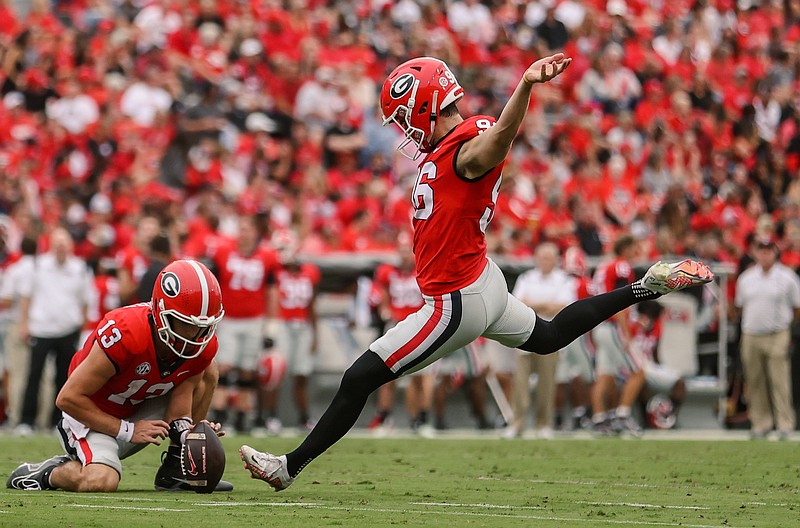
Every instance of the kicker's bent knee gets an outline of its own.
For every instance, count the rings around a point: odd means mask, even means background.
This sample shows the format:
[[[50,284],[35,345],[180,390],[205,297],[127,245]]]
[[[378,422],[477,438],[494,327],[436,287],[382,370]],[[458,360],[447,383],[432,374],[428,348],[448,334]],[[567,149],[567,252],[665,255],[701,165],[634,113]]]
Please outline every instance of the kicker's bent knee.
[[[95,465],[91,464],[83,468],[77,492],[113,492],[117,490],[120,480],[119,474],[113,468],[99,464]]]

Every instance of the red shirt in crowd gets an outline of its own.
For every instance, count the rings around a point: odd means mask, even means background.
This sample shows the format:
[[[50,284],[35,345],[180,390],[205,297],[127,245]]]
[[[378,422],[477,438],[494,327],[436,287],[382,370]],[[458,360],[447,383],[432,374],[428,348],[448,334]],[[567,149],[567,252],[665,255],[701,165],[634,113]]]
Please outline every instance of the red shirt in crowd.
[[[108,275],[95,275],[94,280],[96,295],[93,305],[89,307],[87,321],[84,326],[84,330],[94,330],[106,314],[110,311],[120,306],[119,287],[118,281],[115,277]]]
[[[635,279],[635,275],[633,269],[628,261],[621,258],[617,257],[610,261],[600,265],[596,270],[594,276],[593,281],[597,294],[606,293],[624,285],[633,283]]]
[[[248,255],[241,254],[235,243],[218,247],[212,258],[217,269],[217,275],[220,285],[227,318],[235,319],[260,317],[264,315],[266,310],[268,285],[273,279],[279,264],[276,252],[265,246],[258,246],[254,252]]]
[[[375,273],[375,282],[384,293],[393,321],[399,322],[420,309],[424,303],[417,281],[416,273],[413,269],[403,270],[393,265],[384,263],[377,267]]]

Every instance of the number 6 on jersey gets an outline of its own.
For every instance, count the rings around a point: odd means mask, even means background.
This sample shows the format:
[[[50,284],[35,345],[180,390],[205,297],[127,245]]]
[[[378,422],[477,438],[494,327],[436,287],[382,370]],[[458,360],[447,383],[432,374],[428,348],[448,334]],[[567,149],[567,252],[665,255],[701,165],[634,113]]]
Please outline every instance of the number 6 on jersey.
[[[437,166],[432,162],[428,161],[422,165],[412,193],[412,205],[414,209],[414,218],[418,220],[428,220],[433,212],[434,206],[434,190],[431,184],[436,178],[437,172]],[[485,233],[487,228],[493,217],[495,205],[498,197],[500,188],[502,181],[502,176],[499,176],[492,190],[491,197],[491,205],[486,207],[479,221],[480,232]]]

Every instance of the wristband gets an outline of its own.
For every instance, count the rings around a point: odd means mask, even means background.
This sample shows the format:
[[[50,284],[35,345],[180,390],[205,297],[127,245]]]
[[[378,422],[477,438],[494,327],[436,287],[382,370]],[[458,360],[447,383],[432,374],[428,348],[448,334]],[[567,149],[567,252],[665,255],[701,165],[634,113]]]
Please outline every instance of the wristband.
[[[134,424],[130,422],[125,420],[121,420],[119,430],[115,439],[126,442],[131,442],[133,437],[134,431]]]

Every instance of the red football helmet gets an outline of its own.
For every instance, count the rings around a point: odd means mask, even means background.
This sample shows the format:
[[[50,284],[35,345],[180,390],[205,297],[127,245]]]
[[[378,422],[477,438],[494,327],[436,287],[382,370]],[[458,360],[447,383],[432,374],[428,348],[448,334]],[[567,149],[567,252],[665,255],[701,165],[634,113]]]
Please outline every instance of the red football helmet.
[[[271,352],[263,356],[259,361],[257,370],[260,383],[263,388],[269,390],[278,388],[285,376],[287,369],[287,362],[283,355],[277,352]]]
[[[182,358],[189,359],[199,356],[214,336],[217,325],[224,315],[224,310],[222,305],[220,285],[212,273],[202,263],[192,260],[178,260],[165,267],[157,277],[152,296],[151,305],[158,336],[173,352]],[[192,339],[178,334],[173,327],[174,319],[198,327],[199,331]]]
[[[440,111],[463,96],[464,91],[444,61],[429,57],[419,57],[408,61],[395,68],[383,84],[380,99],[380,105],[383,118],[383,125],[393,122],[399,126],[406,138],[396,149],[414,161],[423,152],[430,152],[431,148],[430,140]],[[409,153],[405,150],[409,144],[413,144],[417,150]]]
[[[655,429],[673,429],[678,421],[674,410],[674,406],[670,398],[663,394],[656,394],[648,401],[646,406],[647,418],[649,425]]]

